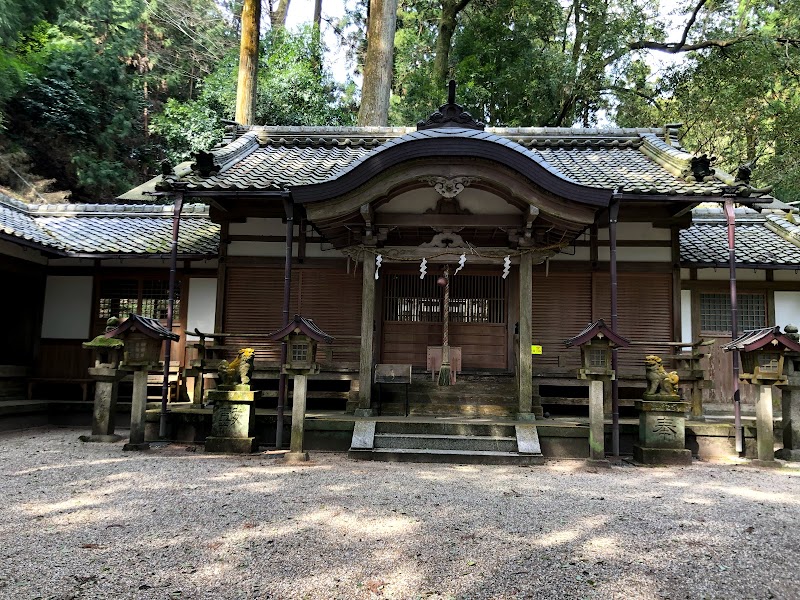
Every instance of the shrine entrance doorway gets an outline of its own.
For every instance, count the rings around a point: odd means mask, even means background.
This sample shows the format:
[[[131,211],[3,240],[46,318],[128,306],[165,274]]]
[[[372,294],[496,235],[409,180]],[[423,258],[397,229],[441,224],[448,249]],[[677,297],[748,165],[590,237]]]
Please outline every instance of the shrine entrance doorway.
[[[429,264],[427,276],[421,280],[419,272],[409,268],[389,267],[380,277],[379,302],[381,313],[381,363],[411,364],[416,368],[425,369],[428,347],[442,345],[443,289],[437,282],[443,265]],[[462,354],[462,369],[508,371],[510,350],[508,330],[508,294],[509,281],[502,278],[498,269],[477,271],[472,266],[468,273],[451,274],[449,312],[449,341],[451,347],[460,347]]]

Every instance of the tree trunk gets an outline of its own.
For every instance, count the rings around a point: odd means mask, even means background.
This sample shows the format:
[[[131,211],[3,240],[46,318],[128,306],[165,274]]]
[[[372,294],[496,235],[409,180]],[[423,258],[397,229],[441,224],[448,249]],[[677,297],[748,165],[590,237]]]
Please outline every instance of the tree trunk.
[[[235,120],[239,123],[245,125],[254,124],[256,100],[261,4],[261,0],[244,0],[241,22],[240,60],[238,74]]]
[[[434,84],[438,86],[442,85],[450,79],[449,74],[449,53],[451,49],[452,38],[456,29],[458,14],[466,7],[470,0],[442,0],[442,11],[439,21],[437,38],[435,44],[435,49],[434,68],[433,72],[434,78]]]
[[[277,10],[271,11],[272,5],[270,1],[270,21],[273,29],[283,27],[285,27],[286,19],[290,2],[290,0],[279,0]]]
[[[396,23],[397,0],[370,0],[367,33],[367,49],[364,72],[361,104],[358,116],[358,126],[388,126],[388,112],[393,70],[393,52]]]
[[[322,0],[315,0],[314,5],[313,25],[319,30],[321,28],[322,6]]]

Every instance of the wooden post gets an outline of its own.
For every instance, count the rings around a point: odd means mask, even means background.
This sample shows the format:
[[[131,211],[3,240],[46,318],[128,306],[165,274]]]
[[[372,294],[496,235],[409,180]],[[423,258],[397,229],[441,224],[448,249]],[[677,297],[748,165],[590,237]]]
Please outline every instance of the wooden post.
[[[772,385],[760,385],[759,395],[756,406],[757,446],[758,462],[770,463],[774,462],[774,431],[773,418]]]
[[[364,258],[363,265],[361,339],[360,358],[359,383],[359,410],[367,410],[371,408],[372,371],[373,361],[373,336],[375,312],[375,263],[371,253],[367,253]]]
[[[145,441],[146,412],[147,396],[147,384],[148,372],[146,368],[142,367],[135,370],[133,376],[133,387],[132,406],[130,424],[130,434],[129,441],[123,448],[123,450],[145,450],[150,447]]]
[[[293,378],[294,384],[292,399],[292,418],[290,448],[290,452],[287,456],[288,460],[305,461],[309,460],[308,453],[303,450],[304,438],[304,420],[306,408],[307,380],[307,376],[303,374],[295,374]]]
[[[519,413],[528,414],[532,412],[532,358],[531,354],[532,324],[532,258],[530,253],[524,253],[520,256],[519,279],[519,358],[518,389]]]
[[[603,381],[597,380],[590,381],[589,402],[589,414],[590,424],[589,439],[590,461],[605,461],[604,438],[604,395],[603,391],[604,385]]]

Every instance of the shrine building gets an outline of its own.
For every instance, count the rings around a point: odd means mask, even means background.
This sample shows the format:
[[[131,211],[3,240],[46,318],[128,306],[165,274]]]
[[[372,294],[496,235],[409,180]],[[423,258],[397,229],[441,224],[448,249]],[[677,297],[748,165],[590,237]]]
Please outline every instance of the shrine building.
[[[348,414],[376,409],[375,365],[411,365],[417,387],[412,391],[411,414],[518,415],[580,411],[587,402],[586,384],[575,377],[581,353],[563,343],[600,317],[634,344],[619,351],[618,394],[623,410],[641,396],[644,383],[643,356],[658,353],[667,364],[681,353],[705,351],[703,403],[707,408],[731,404],[730,358],[715,345],[699,346],[700,340],[731,340],[729,258],[724,202],[735,206],[736,262],[740,329],[800,323],[800,226],[795,224],[796,211],[751,184],[747,168],[729,175],[680,145],[678,129],[489,128],[475,120],[451,99],[416,127],[230,127],[222,144],[179,165],[108,204],[30,205],[0,197],[0,268],[9,287],[3,297],[6,342],[0,349],[0,368],[21,376],[32,399],[80,393],[91,357],[80,345],[103,331],[107,318],[132,313],[165,319],[173,216],[180,206],[175,331],[182,335],[171,351],[184,394],[172,400],[197,403],[197,340],[229,350],[246,346],[256,348],[255,384],[270,392],[262,408],[275,407],[279,350],[264,337],[284,325],[284,291],[289,295],[288,313],[309,317],[336,340],[321,359],[322,371],[309,393],[311,406]],[[448,321],[455,385],[439,393],[430,381],[441,361],[444,309],[442,276],[448,269]],[[384,410],[392,413],[400,406],[389,393]],[[612,316],[612,289],[616,286],[617,314]]]

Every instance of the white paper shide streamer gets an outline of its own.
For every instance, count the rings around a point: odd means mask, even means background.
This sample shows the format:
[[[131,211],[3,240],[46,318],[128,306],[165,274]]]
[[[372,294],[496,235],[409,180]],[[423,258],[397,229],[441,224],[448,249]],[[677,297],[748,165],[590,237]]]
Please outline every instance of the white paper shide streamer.
[[[427,272],[427,262],[426,258],[423,258],[420,265],[420,279],[424,279]]]
[[[380,268],[382,264],[383,258],[381,254],[376,254],[375,264],[376,262],[375,279],[378,280],[379,278],[379,274]]]
[[[506,279],[510,272],[511,263],[510,259],[510,255],[506,255],[503,261],[503,265],[504,265],[503,269],[502,278]]]
[[[459,259],[459,265],[458,267],[455,271],[453,275],[455,276],[465,265],[466,261],[466,256],[463,252]]]

